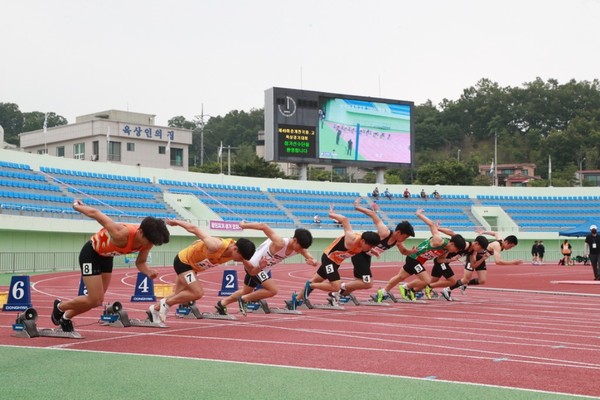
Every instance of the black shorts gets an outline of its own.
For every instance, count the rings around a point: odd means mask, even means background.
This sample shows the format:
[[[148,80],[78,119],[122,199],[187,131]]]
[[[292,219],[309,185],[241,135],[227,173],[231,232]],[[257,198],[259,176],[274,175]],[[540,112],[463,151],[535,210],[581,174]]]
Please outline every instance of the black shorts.
[[[176,255],[173,262],[174,269],[177,275],[186,272],[193,270],[193,268],[188,264],[183,263],[180,259],[178,255]]]
[[[326,254],[322,254],[321,265],[317,271],[317,274],[324,279],[331,281],[336,281],[341,279],[339,273],[339,264],[337,264],[330,259],[328,257]]]
[[[439,278],[443,276],[446,279],[450,279],[453,275],[454,277],[454,273],[449,263],[440,263],[436,261],[434,261],[434,265],[432,270],[431,272],[431,276],[435,278]]]
[[[79,265],[83,276],[95,276],[100,275],[103,273],[112,273],[113,267],[113,256],[107,257],[99,255],[93,248],[91,240],[84,244],[80,252],[79,259]]]
[[[372,256],[364,252],[352,256],[351,260],[353,265],[353,273],[354,277],[361,280],[366,283],[370,283],[372,281],[371,262]]]
[[[405,264],[403,267],[404,271],[405,271],[411,275],[413,275],[421,273],[425,270],[424,266],[418,261],[415,259],[411,257],[407,257],[406,260]]]
[[[483,271],[487,270],[486,263],[485,261],[481,264],[476,268],[475,267],[475,271]],[[473,271],[473,269],[471,266],[470,260],[465,263],[465,270],[469,271]]]
[[[246,272],[246,274],[244,280],[244,285],[254,288],[255,288],[271,278],[270,273],[269,273],[265,271],[260,271],[259,273],[254,276],[251,275]]]

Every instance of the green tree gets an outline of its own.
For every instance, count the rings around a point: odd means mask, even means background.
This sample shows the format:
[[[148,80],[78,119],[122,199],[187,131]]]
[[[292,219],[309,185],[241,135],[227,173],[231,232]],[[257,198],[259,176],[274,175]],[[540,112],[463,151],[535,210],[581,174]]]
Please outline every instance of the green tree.
[[[253,160],[249,162],[238,163],[236,162],[233,167],[235,171],[236,175],[253,177],[272,178],[284,178],[285,174],[279,169],[277,165],[272,163],[266,162],[263,158],[259,158],[255,156]]]
[[[24,121],[23,123],[22,132],[29,132],[43,129],[44,122],[47,117],[47,128],[64,125],[68,123],[67,119],[53,112],[45,113],[37,111],[33,111],[35,112],[23,113],[23,117]]]
[[[22,112],[19,109],[18,105],[11,103],[0,103],[0,125],[3,127],[5,136],[4,141],[18,146],[19,142],[18,134],[22,132],[22,129],[24,120]]]
[[[437,184],[444,185],[472,185],[476,172],[466,164],[457,162],[456,160],[443,160],[425,165],[417,170],[417,176],[416,183],[420,184],[433,185]]]
[[[185,129],[194,130],[197,126],[195,122],[186,120],[185,117],[181,116],[177,116],[170,119],[169,119],[167,123],[169,127]]]

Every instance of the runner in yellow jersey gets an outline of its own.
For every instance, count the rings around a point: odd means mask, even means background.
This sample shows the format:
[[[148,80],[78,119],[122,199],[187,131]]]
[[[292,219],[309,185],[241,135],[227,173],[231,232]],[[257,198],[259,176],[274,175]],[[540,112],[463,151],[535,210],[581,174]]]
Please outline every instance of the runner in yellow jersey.
[[[155,304],[151,305],[149,309],[153,322],[165,321],[170,306],[187,303],[198,300],[205,294],[200,282],[196,279],[196,274],[203,271],[231,261],[242,262],[246,268],[253,268],[248,260],[252,257],[255,251],[255,246],[253,242],[244,238],[236,239],[226,239],[210,236],[194,224],[178,220],[166,220],[167,224],[171,226],[179,226],[192,233],[199,239],[189,246],[180,251],[174,259],[174,269],[177,274],[177,280],[174,294],[162,299]]]

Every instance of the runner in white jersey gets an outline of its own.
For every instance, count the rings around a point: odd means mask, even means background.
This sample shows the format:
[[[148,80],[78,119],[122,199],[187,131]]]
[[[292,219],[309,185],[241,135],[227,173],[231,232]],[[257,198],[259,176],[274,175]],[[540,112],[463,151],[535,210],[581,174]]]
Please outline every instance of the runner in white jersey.
[[[215,307],[220,315],[227,315],[227,305],[237,300],[240,312],[246,316],[247,303],[275,296],[278,291],[276,283],[269,274],[271,267],[289,257],[300,254],[306,259],[307,264],[314,266],[320,265],[307,250],[312,243],[312,234],[308,230],[301,228],[296,229],[292,238],[281,238],[269,225],[262,223],[256,223],[240,222],[240,228],[247,229],[263,230],[267,238],[256,250],[249,262],[255,267],[251,270],[245,269],[246,274],[243,287],[229,296],[219,301]],[[261,289],[255,290],[259,284]]]

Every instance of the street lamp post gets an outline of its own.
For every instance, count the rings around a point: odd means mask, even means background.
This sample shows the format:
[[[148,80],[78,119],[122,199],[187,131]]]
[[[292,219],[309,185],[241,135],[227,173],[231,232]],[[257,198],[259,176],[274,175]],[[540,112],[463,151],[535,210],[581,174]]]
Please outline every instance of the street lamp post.
[[[583,177],[582,168],[583,162],[587,159],[584,157],[580,160],[579,165],[579,186],[582,187]]]
[[[203,166],[204,160],[204,135],[205,121],[205,117],[212,118],[212,116],[210,115],[204,114],[203,109],[203,103],[201,109],[201,114],[196,116],[199,122],[200,130],[200,166]]]
[[[460,157],[461,149],[457,149],[457,162],[460,163]]]

